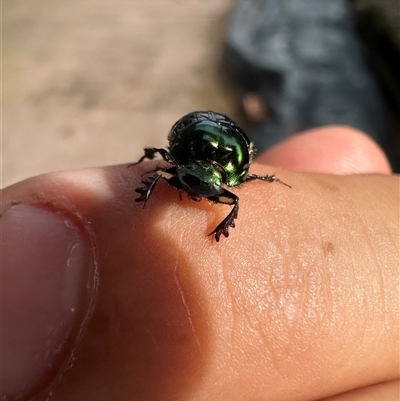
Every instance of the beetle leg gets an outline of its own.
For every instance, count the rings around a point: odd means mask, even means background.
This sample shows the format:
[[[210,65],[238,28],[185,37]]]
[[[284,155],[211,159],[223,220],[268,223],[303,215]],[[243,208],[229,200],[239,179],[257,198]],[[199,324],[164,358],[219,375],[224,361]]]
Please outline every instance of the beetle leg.
[[[164,160],[169,163],[173,163],[173,159],[169,152],[165,149],[161,148],[145,148],[144,151],[145,154],[136,162],[129,164],[128,167],[139,164],[140,163],[147,158],[147,159],[152,160],[153,160],[156,154],[159,153],[163,159]]]
[[[239,203],[239,198],[234,194],[226,190],[222,190],[224,191],[220,194],[207,197],[207,199],[211,201],[216,203],[232,205],[233,207],[229,214],[225,217],[217,227],[208,235],[210,236],[214,235],[217,242],[218,242],[222,233],[225,237],[229,237],[229,227],[235,228],[234,220],[238,217]]]
[[[168,168],[157,168],[155,171],[161,178],[168,182],[169,185],[178,190],[182,192],[183,188],[177,176],[177,170],[175,166]]]
[[[168,182],[171,186],[179,190],[183,189],[179,181],[176,176],[176,168],[174,167],[168,168],[170,169],[158,168],[152,172],[156,173],[141,182],[144,186],[136,189],[135,192],[137,192],[141,195],[134,201],[139,202],[143,202],[145,206],[153,191],[158,180],[161,178]]]
[[[134,190],[138,193],[141,195],[136,199],[135,198],[135,202],[142,202],[144,203],[143,207],[145,207],[146,203],[154,189],[157,182],[161,177],[159,174],[156,174],[152,176],[147,178],[147,179],[142,181],[143,187],[140,187]]]
[[[290,188],[291,188],[291,186],[282,181],[273,175],[260,176],[255,174],[248,174],[245,178],[245,180],[243,181],[247,182],[255,180],[260,180],[268,182],[278,182]]]

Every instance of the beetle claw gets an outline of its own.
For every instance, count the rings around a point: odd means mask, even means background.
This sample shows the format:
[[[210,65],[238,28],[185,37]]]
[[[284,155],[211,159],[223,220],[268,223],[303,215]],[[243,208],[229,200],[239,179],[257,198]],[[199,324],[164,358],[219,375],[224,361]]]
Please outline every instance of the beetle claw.
[[[141,195],[134,201],[139,203],[143,202],[145,208],[146,203],[154,189],[155,185],[160,177],[160,175],[156,174],[142,181],[143,187],[136,188],[135,191]]]
[[[219,242],[220,236],[223,235],[226,237],[229,237],[229,227],[235,228],[235,224],[234,220],[237,218],[238,214],[238,205],[237,203],[228,215],[209,235],[209,236],[214,235],[215,238],[217,242]]]

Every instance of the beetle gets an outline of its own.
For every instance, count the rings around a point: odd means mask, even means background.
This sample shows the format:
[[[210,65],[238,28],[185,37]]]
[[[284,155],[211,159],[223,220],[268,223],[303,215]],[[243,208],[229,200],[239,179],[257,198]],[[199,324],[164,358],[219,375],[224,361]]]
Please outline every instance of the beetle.
[[[155,173],[142,181],[143,186],[134,190],[141,195],[134,201],[146,204],[160,178],[167,181],[171,186],[179,191],[179,197],[185,191],[190,199],[198,201],[203,198],[217,204],[224,204],[232,206],[230,213],[223,219],[209,235],[214,237],[218,243],[221,235],[229,237],[229,227],[235,228],[235,220],[238,216],[239,204],[239,197],[224,187],[235,187],[241,184],[255,180],[260,180],[268,182],[279,182],[291,189],[291,186],[283,182],[273,175],[262,176],[249,173],[249,168],[255,154],[254,146],[245,133],[232,119],[225,115],[211,111],[195,111],[184,116],[175,123],[168,134],[168,149],[150,147],[144,148],[144,155],[136,162],[128,166],[136,165],[147,159],[152,160],[158,154],[168,163],[168,167],[158,167],[148,173]]]

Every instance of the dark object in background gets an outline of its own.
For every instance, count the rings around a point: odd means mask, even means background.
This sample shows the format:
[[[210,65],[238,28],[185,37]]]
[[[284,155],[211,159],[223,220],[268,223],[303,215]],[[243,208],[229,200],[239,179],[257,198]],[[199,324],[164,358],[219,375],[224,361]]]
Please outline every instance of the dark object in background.
[[[365,131],[387,152],[394,168],[399,167],[394,152],[394,137],[383,95],[376,75],[369,62],[367,50],[356,31],[352,4],[347,0],[239,0],[233,14],[226,42],[225,62],[243,94],[243,102],[253,108],[258,123],[250,134],[260,152],[294,133],[315,127],[333,124],[343,124]]]
[[[391,161],[394,171],[400,172],[400,5],[399,0],[385,0],[384,2],[369,6],[362,5],[356,7],[355,18],[357,29],[363,42],[367,49],[369,63],[375,72],[378,82],[386,100],[393,128],[388,146],[384,148]],[[392,6],[392,14],[390,19],[388,14],[390,10],[381,8],[385,5],[388,7]],[[370,3],[372,0],[360,0],[355,3]],[[397,21],[397,30],[395,27]]]

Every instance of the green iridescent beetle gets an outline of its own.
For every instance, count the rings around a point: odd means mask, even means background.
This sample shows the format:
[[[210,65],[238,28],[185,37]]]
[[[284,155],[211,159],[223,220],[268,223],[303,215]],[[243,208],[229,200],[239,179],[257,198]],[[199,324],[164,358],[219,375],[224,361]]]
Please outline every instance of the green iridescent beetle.
[[[229,237],[229,227],[235,228],[234,220],[238,217],[239,203],[239,197],[223,187],[234,187],[249,181],[258,180],[269,182],[279,182],[289,187],[291,187],[272,175],[261,176],[247,173],[255,153],[254,147],[243,130],[232,120],[228,116],[210,111],[196,111],[186,115],[175,123],[168,134],[168,150],[163,148],[145,148],[143,156],[134,165],[141,163],[145,159],[153,159],[157,153],[171,166],[164,168],[158,167],[152,171],[153,175],[141,182],[145,186],[135,189],[141,195],[134,201],[146,204],[160,178],[165,180],[174,188],[182,192],[186,192],[191,200],[205,198],[214,203],[225,204],[233,206],[231,211],[209,235],[214,237],[218,243],[222,233],[225,237]]]

